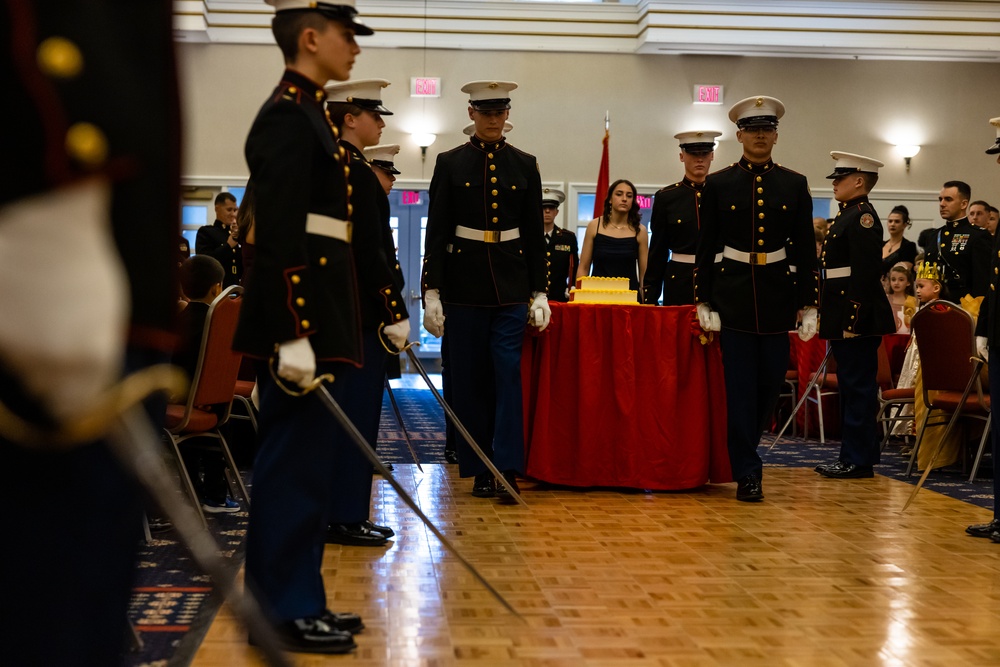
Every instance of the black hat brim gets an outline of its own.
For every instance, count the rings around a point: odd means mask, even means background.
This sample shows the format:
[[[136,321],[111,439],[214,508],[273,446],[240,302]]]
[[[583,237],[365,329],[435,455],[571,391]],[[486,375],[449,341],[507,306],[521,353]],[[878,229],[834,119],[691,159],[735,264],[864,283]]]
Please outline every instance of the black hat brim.
[[[481,111],[509,110],[511,107],[509,98],[497,98],[495,99],[490,99],[471,101],[469,103],[474,110]]]
[[[357,10],[351,6],[322,3],[317,3],[315,9],[308,8],[304,11],[316,11],[326,17],[340,22],[354,31],[355,35],[362,36],[369,36],[374,34],[373,30],[364,24],[355,20],[357,15]]]
[[[996,142],[985,151],[986,154],[992,155],[996,154],[1000,154],[1000,138],[998,138]]]

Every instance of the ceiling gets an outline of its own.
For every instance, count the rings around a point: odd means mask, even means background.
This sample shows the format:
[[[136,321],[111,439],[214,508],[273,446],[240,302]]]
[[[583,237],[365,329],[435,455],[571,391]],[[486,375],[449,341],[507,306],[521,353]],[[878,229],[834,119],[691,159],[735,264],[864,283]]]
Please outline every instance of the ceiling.
[[[771,0],[767,2],[635,0],[619,2],[557,2],[482,0],[356,0],[361,18],[377,32],[364,40],[365,47],[669,54],[991,62],[1000,61],[1000,2],[980,0],[958,1],[903,0],[866,1],[848,0]],[[175,34],[178,41],[224,43],[272,43],[269,26],[273,10],[261,0],[174,0]]]

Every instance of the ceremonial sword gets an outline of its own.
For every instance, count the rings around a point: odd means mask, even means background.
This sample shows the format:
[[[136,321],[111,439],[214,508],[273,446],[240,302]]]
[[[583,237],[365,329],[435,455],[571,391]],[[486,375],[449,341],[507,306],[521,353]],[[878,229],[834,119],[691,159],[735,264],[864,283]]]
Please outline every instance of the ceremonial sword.
[[[458,550],[444,535],[425,514],[410,495],[398,482],[328,390],[323,382],[335,380],[331,374],[324,374],[314,379],[309,386],[300,390],[289,389],[278,376],[274,367],[275,358],[272,358],[268,366],[276,385],[283,391],[291,396],[302,397],[313,392],[324,406],[333,414],[352,442],[364,455],[379,473],[392,487],[409,508],[414,512],[441,543],[490,594],[518,619],[526,622],[522,615],[501,594]]]
[[[476,442],[470,433],[462,423],[454,411],[439,393],[415,354],[412,348],[419,345],[418,341],[407,344],[404,349],[414,366],[457,429],[477,456],[486,466],[494,476],[497,482],[503,485],[512,497],[520,504],[526,507],[529,506],[518,493],[511,486],[503,475]]]
[[[401,413],[396,401],[389,382],[388,377],[384,378],[384,385],[397,419],[404,436],[405,441],[414,462],[421,473],[424,472],[412,443]]]
[[[128,474],[134,477],[169,519],[197,565],[213,580],[253,637],[268,663],[277,667],[292,667],[282,652],[277,636],[250,590],[241,593],[235,586],[237,568],[231,567],[218,555],[219,547],[206,528],[189,500],[168,483],[172,478],[160,455],[161,444],[140,402],[160,390],[179,394],[187,384],[182,371],[169,365],[156,365],[132,373],[110,388],[101,398],[97,408],[85,417],[62,426],[57,431],[43,431],[24,420],[0,401],[0,432],[11,441],[29,448],[47,446],[66,449],[102,438],[112,453]]]
[[[963,407],[974,384],[978,380],[981,369],[983,365],[983,360],[979,357],[974,357],[969,360],[975,362],[974,370],[969,380],[956,409],[948,423],[945,432],[937,444],[937,446],[926,468],[908,499],[904,505],[901,511],[905,511],[913,501],[925,482],[933,468],[933,465],[940,452],[943,448],[947,438],[958,419],[961,415],[961,407]]]
[[[784,433],[795,418],[803,403],[807,400],[810,393],[820,379],[825,374],[825,370],[832,352],[832,348],[828,347],[827,351],[821,363],[813,375],[787,420],[767,450],[768,454],[782,437]]]

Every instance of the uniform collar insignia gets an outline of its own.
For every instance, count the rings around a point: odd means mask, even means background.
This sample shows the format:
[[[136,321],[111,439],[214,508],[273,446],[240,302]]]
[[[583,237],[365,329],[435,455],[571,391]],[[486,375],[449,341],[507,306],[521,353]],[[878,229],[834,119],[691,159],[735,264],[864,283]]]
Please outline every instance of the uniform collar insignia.
[[[322,105],[326,98],[326,94],[322,86],[318,85],[306,76],[292,69],[286,69],[283,74],[280,85],[292,92],[291,88],[297,88],[296,92],[300,92],[303,94],[301,99],[308,99]]]
[[[759,164],[750,162],[745,156],[742,156],[739,161],[739,165],[746,170],[758,174],[771,171],[774,165],[773,160],[769,159],[767,162]]]

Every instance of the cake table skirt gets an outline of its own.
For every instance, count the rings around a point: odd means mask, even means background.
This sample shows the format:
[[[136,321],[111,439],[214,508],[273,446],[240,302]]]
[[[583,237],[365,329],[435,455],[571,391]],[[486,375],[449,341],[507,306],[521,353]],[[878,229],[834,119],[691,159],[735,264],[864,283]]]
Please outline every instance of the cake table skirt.
[[[667,307],[636,305],[584,305],[552,303],[552,322],[543,333],[529,326],[522,361],[522,380],[524,389],[527,474],[531,477],[556,484],[585,487],[598,486],[666,490],[695,488],[709,482],[732,481],[726,445],[725,393],[720,349],[717,340],[703,345],[693,306]]]

